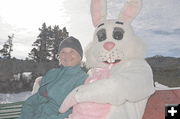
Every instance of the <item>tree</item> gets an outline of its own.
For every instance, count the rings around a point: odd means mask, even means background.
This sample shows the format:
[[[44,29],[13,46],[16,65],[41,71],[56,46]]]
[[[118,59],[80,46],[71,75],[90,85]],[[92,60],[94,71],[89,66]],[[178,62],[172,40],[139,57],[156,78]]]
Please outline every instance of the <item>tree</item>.
[[[34,60],[39,62],[38,58],[39,59],[41,59],[37,56],[39,56],[38,53],[37,49],[35,48],[34,48],[30,51],[29,56],[30,58]]]
[[[52,59],[53,61],[57,60],[57,57],[56,57],[58,54],[59,45],[61,42],[63,40],[68,37],[69,34],[64,26],[63,30],[59,29],[59,28],[58,24],[57,26],[55,25],[53,29],[53,38],[52,36],[53,40],[53,44],[52,55]]]
[[[34,59],[32,60],[39,61],[44,61],[48,60],[47,57],[47,56],[51,55],[48,53],[48,47],[47,43],[49,39],[49,30],[46,25],[46,23],[43,23],[42,28],[39,28],[40,33],[37,38],[36,40],[32,45],[33,47],[34,45],[34,47],[29,54],[30,57]]]
[[[10,35],[12,36],[8,36],[8,40],[4,43],[3,47],[0,51],[0,54],[4,57],[2,58],[6,58],[10,59],[11,57],[11,52],[13,51],[12,47],[13,45],[12,41],[14,37],[14,34]]]
[[[51,60],[55,61],[57,60],[56,58],[58,51],[60,42],[65,38],[68,37],[68,33],[65,27],[61,30],[58,25],[56,25],[52,28],[53,27],[49,26],[47,28],[46,23],[43,23],[42,28],[39,28],[40,32],[40,33],[37,38],[35,42],[33,44],[34,47],[29,54],[29,57],[36,61],[46,61]]]

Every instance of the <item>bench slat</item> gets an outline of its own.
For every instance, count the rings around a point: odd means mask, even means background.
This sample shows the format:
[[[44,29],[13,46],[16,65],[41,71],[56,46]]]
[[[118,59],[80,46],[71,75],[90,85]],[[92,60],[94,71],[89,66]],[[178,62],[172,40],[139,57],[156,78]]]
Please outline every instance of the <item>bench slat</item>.
[[[19,117],[21,113],[22,106],[24,102],[25,101],[22,101],[13,103],[0,104],[0,119],[15,119]]]
[[[1,111],[2,110],[10,110],[22,108],[22,106],[17,106],[19,107],[9,107],[1,108],[0,106],[0,113]]]
[[[8,106],[17,105],[19,105],[17,104],[21,105],[25,102],[24,101],[20,101],[18,102],[10,103],[0,104],[0,107]]]

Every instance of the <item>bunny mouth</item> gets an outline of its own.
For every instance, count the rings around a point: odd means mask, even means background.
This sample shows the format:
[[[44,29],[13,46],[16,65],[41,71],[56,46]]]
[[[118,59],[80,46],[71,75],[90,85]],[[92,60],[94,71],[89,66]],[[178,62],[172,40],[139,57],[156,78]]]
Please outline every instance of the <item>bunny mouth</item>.
[[[103,61],[104,63],[109,64],[116,64],[120,62],[121,60],[119,58],[118,60],[110,61]]]

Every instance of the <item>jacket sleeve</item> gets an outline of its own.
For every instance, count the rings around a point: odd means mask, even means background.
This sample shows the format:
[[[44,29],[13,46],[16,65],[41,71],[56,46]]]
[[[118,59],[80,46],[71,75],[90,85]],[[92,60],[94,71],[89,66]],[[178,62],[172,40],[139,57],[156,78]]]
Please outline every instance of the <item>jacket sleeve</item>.
[[[33,117],[34,114],[36,109],[38,106],[39,105],[43,102],[47,102],[48,100],[47,99],[42,97],[42,96],[39,95],[39,93],[37,93],[33,95],[28,98],[23,105],[21,112],[21,114],[19,118],[17,119],[27,119],[27,117]]]
[[[43,77],[41,81],[40,86],[47,82],[47,81],[51,79],[51,75],[54,74],[52,73],[56,71],[56,69],[52,69],[48,71]]]
[[[62,113],[50,115],[51,116],[44,116],[37,119],[66,119],[70,113],[68,111],[68,115],[67,113],[63,113],[62,115]]]
[[[83,84],[84,84],[85,80],[88,78],[88,74],[83,71],[84,72],[78,73],[80,74],[79,79],[81,79],[77,81],[74,87],[75,88]]]
[[[43,83],[47,82],[48,79],[50,74],[55,70],[53,69],[49,70],[45,75],[46,76],[41,76],[35,79],[35,81],[33,85],[33,88],[31,93],[33,94],[37,93],[40,87]]]
[[[150,67],[147,63],[147,62],[143,60],[144,61],[133,61],[122,64],[121,63],[121,67],[117,68],[115,65],[111,73],[112,73],[111,77],[107,79],[99,80],[93,82],[89,84],[87,84],[80,86],[77,90],[76,96],[76,100],[79,102],[89,102],[106,103],[115,104],[115,105],[124,103],[126,101],[138,101],[146,98],[153,94],[155,90],[154,88],[152,71]]]

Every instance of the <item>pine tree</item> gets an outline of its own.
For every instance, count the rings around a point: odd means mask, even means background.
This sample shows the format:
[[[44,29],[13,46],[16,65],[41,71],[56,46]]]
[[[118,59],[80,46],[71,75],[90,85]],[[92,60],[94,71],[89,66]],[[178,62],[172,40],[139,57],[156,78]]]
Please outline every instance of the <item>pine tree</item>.
[[[33,57],[35,61],[46,61],[48,60],[48,56],[50,55],[48,51],[48,47],[47,43],[49,39],[49,30],[46,25],[46,23],[43,23],[42,28],[39,28],[40,33],[37,38],[35,42],[34,41],[33,46],[36,47],[32,49],[30,54],[28,55],[32,58]],[[34,55],[36,56],[33,56]]]
[[[59,45],[61,42],[63,40],[68,37],[69,34],[64,26],[63,30],[60,29],[58,25],[55,25],[53,29],[53,40],[54,38],[53,44],[53,48],[52,52],[53,56],[52,55],[52,60],[56,61],[57,59],[58,52],[59,46]]]
[[[34,60],[39,62],[40,61],[45,61],[50,60],[57,61],[57,60],[56,56],[58,55],[58,51],[60,42],[64,39],[69,35],[65,27],[61,30],[58,25],[56,25],[52,28],[53,27],[49,26],[47,28],[46,23],[43,23],[42,28],[39,28],[40,32],[36,40],[33,44],[34,47],[29,54],[29,57]]]
[[[35,61],[38,61],[39,63],[40,59],[39,61],[40,57],[39,59],[38,55],[39,57],[38,52],[36,48],[34,48],[30,51],[29,56],[29,57]]]
[[[0,53],[3,57],[4,58],[10,59],[11,57],[11,52],[13,51],[12,47],[13,45],[12,41],[14,37],[14,34],[11,35],[13,36],[8,36],[8,40],[4,43],[3,47],[0,51]]]

